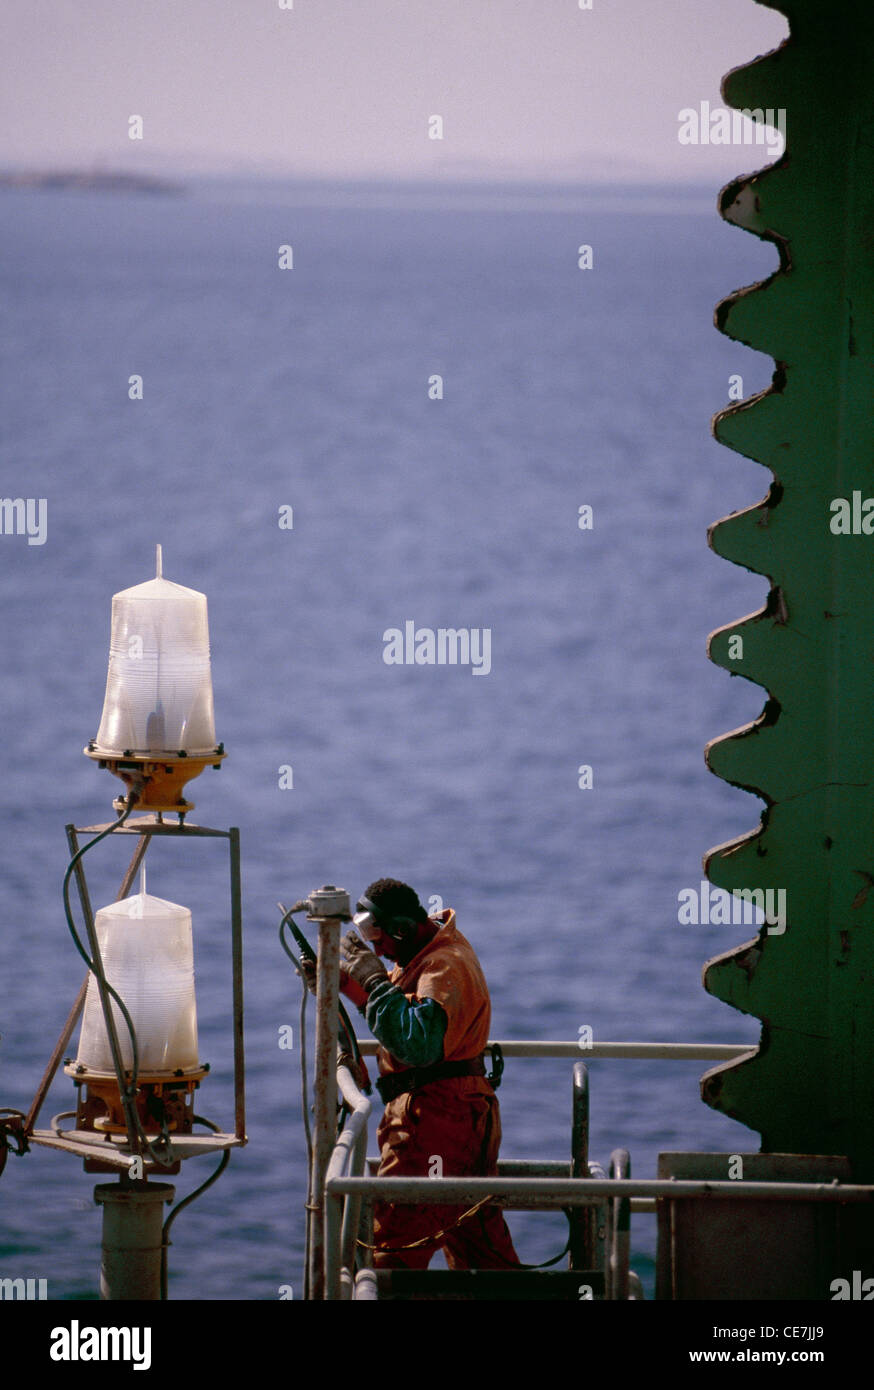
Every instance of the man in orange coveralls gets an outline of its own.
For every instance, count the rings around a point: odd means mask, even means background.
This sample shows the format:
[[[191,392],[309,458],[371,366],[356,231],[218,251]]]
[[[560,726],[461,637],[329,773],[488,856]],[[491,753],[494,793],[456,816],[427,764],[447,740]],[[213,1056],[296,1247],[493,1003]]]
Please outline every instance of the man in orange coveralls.
[[[473,948],[457,929],[454,910],[429,919],[412,887],[386,877],[370,885],[359,903],[354,923],[374,948],[370,951],[352,931],[341,942],[340,989],[359,1007],[380,1044],[378,1089],[387,1109],[378,1130],[381,1176],[433,1176],[439,1158],[444,1176],[495,1175],[501,1132],[498,1100],[486,1076],[481,1054],[489,1039],[490,1001],[485,980]],[[374,1265],[378,1268],[426,1268],[438,1245],[443,1247],[449,1268],[504,1268],[520,1264],[500,1208],[486,1206],[458,1222],[465,1208],[374,1203]],[[397,962],[390,976],[378,956]]]

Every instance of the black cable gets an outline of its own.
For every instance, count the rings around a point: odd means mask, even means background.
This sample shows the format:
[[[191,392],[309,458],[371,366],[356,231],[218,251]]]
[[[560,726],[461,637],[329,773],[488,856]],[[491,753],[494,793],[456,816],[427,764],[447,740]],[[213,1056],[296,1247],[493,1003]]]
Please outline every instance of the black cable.
[[[22,1156],[29,1151],[27,1136],[25,1131],[26,1115],[17,1109],[4,1107],[0,1109],[0,1176],[3,1173],[10,1150],[18,1156]]]
[[[127,821],[139,799],[139,793],[132,789],[128,794],[125,810],[119,818],[78,850],[69,863],[63,880],[63,898],[66,921],[76,947],[90,971],[105,987],[110,997],[118,1005],[130,1037],[132,1053],[132,1066],[129,1083],[125,1078],[124,1071],[117,1078],[121,1102],[127,1122],[136,1134],[141,1146],[156,1165],[163,1167],[173,1166],[174,1161],[166,1120],[161,1123],[161,1137],[166,1148],[163,1155],[152,1145],[136,1111],[135,1099],[139,1066],[139,1050],[133,1021],[124,1001],[107,979],[102,968],[98,971],[96,964],[89,956],[80,938],[73,918],[69,891],[71,878],[85,853],[116,831]]]
[[[299,1050],[301,1059],[302,1089],[302,1106],[308,1162],[311,1168],[313,1158],[312,1137],[307,1099],[306,1040],[306,1010],[309,995],[309,991],[305,983],[302,992],[299,1020]]]
[[[168,1281],[168,1268],[167,1253],[170,1243],[168,1238],[171,1225],[181,1211],[189,1205],[215,1183],[230,1161],[230,1148],[225,1148],[218,1165],[211,1175],[197,1188],[173,1207],[162,1228],[162,1242],[160,1288],[160,1297],[162,1301],[167,1301]],[[219,1131],[219,1126],[195,1114],[192,1118],[193,1122],[202,1124],[215,1133]]]
[[[308,1108],[306,1058],[306,1008],[310,991],[301,963],[291,951],[284,937],[284,930],[289,913],[280,922],[279,935],[283,949],[293,964],[302,982],[302,992],[299,1019],[299,1050],[301,1062],[302,1109],[308,1159],[308,1163],[311,1168],[313,1157],[312,1140]]]
[[[28,1138],[24,1128],[27,1116],[22,1112],[12,1107],[1,1107],[0,1112],[0,1145],[7,1151],[11,1146],[10,1141],[14,1141],[15,1147],[11,1150],[18,1156],[22,1156],[28,1152]]]
[[[132,1020],[123,1000],[106,979],[104,971],[98,971],[94,961],[90,958],[79,936],[72,914],[69,891],[71,877],[84,854],[124,824],[132,812],[136,803],[132,792],[125,810],[116,823],[109,826],[78,850],[68,864],[63,883],[63,897],[66,920],[76,948],[83,959],[89,971],[104,984],[110,996],[118,1005],[130,1035],[133,1057],[134,1079],[138,1070],[138,1050],[135,1031]]]
[[[307,907],[305,900],[297,903],[285,913],[281,920],[279,929],[280,941],[285,952],[294,965],[298,973],[306,985],[306,976],[303,970],[301,962],[297,960],[287,943],[285,937],[285,927],[290,923],[294,931],[294,924],[290,921],[296,913]],[[360,1066],[361,1056],[353,1025],[342,1003],[338,999],[338,1021],[344,1033],[347,1046],[346,1050],[350,1051],[355,1060],[356,1064]],[[314,953],[310,952],[313,963],[316,959]]]
[[[535,1264],[520,1263],[518,1267],[524,1270],[534,1270],[544,1268],[548,1268],[556,1264],[569,1252],[571,1245],[571,1238],[569,1234],[567,1242],[561,1251],[552,1259]],[[572,1214],[570,1209],[563,1209],[570,1222]]]

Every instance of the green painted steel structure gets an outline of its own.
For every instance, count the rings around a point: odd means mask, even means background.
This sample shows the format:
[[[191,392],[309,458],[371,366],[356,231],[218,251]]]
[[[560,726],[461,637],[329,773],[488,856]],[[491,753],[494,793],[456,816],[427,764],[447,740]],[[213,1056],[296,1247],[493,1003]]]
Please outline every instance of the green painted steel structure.
[[[705,756],[714,774],[765,799],[760,828],[705,855],[705,871],[718,887],[786,890],[786,923],[707,963],[703,980],[710,993],[763,1021],[760,1049],[747,1060],[725,1063],[702,1077],[703,1099],[762,1134],[762,1150],[849,1155],[856,1180],[874,1181],[874,533],[874,499],[874,407],[874,6],[864,0],[759,0],[788,17],[791,35],[780,48],[725,77],[722,97],[730,108],[785,110],[786,152],[774,166],[729,185],[719,197],[722,217],[776,245],[780,266],[767,281],[732,294],[716,308],[716,325],[730,337],[773,356],[777,367],[769,390],[720,413],[713,422],[716,439],[770,469],[774,477],[766,499],[713,525],[708,540],[719,556],[768,577],[771,591],[762,610],[711,634],[708,651],[712,661],[767,688],[768,700],[756,722],[710,743]]]

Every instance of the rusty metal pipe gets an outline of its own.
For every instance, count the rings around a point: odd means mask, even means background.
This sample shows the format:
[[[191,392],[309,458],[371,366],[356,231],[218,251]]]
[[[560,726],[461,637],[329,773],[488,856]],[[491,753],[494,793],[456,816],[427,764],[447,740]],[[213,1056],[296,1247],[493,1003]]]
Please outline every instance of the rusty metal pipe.
[[[308,1203],[311,1215],[311,1235],[308,1262],[310,1299],[319,1300],[325,1298],[325,1181],[335,1139],[337,1115],[337,1093],[336,1060],[338,1019],[340,918],[320,918],[318,938],[317,1007],[314,1071],[314,1088],[313,1160]]]

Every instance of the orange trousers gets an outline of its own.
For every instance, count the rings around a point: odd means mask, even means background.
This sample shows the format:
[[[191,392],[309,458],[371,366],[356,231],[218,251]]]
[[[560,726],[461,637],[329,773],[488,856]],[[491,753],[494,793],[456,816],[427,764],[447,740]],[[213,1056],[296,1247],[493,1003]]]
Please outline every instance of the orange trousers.
[[[381,1150],[379,1176],[494,1176],[501,1137],[499,1105],[494,1092],[477,1077],[455,1077],[432,1082],[415,1093],[403,1093],[388,1104],[377,1135]],[[497,1269],[520,1264],[500,1207],[484,1207],[437,1240],[411,1250],[398,1248],[424,1237],[433,1237],[456,1221],[466,1208],[425,1204],[420,1206],[374,1202],[374,1268],[426,1269],[437,1248],[443,1248],[450,1269]]]

